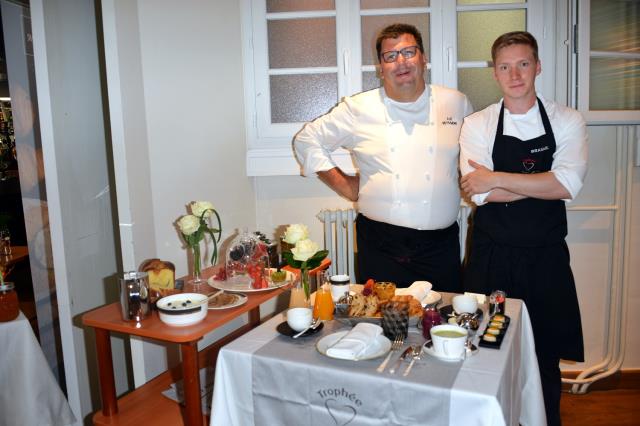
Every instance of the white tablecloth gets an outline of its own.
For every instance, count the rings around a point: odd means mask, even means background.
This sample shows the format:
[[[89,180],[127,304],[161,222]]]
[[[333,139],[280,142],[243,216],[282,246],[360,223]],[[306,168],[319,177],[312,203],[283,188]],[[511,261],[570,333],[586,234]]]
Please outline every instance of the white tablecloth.
[[[75,418],[64,395],[48,365],[35,336],[27,319],[21,313],[15,320],[8,322],[0,322],[0,385],[2,389],[0,393],[0,426],[6,426],[67,425],[75,422]]]
[[[511,318],[511,323],[500,350],[481,348],[477,354],[466,359],[455,376],[449,395],[448,424],[470,426],[477,425],[496,426],[511,425],[536,426],[545,424],[544,406],[529,316],[525,306],[520,300],[507,299],[507,313]],[[303,421],[299,418],[274,423],[273,419],[265,418],[264,413],[256,412],[254,397],[256,375],[253,371],[255,354],[279,336],[276,326],[284,320],[284,315],[279,315],[226,346],[220,351],[217,361],[212,408],[211,425],[218,426],[265,424],[324,424],[315,417],[313,407]],[[361,368],[365,365],[366,380],[380,381],[391,390],[381,398],[391,398],[399,394],[415,396],[415,406],[425,406],[430,394],[441,399],[442,391],[429,383],[416,383],[415,377],[404,377],[400,374],[391,375],[374,373],[382,358],[372,361],[359,361],[358,371],[342,373],[345,384],[354,383],[363,373]],[[292,344],[291,354],[284,353],[281,361],[286,361],[286,368],[289,374],[292,368],[299,368],[299,377],[308,377],[309,365],[299,362],[294,353],[301,348]],[[377,420],[352,418],[348,425],[369,424],[396,424],[397,414],[388,413],[388,417]],[[272,393],[281,400],[288,397],[287,380],[274,377]],[[444,368],[443,361],[435,360],[426,355],[418,368]],[[344,363],[348,369],[351,361],[331,360],[318,354],[318,363],[330,366],[335,362]],[[425,411],[423,424],[429,424],[430,414]],[[484,329],[486,317],[479,331]]]

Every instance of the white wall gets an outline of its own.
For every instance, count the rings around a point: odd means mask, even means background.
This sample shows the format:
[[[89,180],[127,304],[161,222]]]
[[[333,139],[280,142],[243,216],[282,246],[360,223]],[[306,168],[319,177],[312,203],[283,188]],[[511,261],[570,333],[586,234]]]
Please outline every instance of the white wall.
[[[146,258],[157,257],[175,262],[177,277],[190,272],[188,252],[183,245],[174,224],[180,216],[187,213],[186,206],[193,200],[208,200],[213,202],[221,216],[224,239],[229,239],[240,227],[256,228],[255,194],[250,178],[246,177],[241,61],[241,43],[239,6],[234,2],[196,2],[111,0],[102,2],[105,27],[105,50],[121,232],[124,269],[135,269]],[[175,351],[170,351],[168,359],[162,346],[132,339],[132,355],[134,360],[136,386],[158,374],[175,361]],[[241,320],[228,327],[239,326]]]

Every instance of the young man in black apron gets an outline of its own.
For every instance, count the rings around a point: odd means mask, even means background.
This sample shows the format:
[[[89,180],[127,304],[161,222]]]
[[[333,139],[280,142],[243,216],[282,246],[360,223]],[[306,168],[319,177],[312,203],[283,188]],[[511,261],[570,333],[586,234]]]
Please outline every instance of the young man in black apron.
[[[567,232],[565,201],[574,199],[581,188],[586,173],[587,153],[586,125],[578,112],[535,95],[535,78],[541,71],[536,40],[527,32],[514,32],[501,35],[493,44],[494,77],[503,92],[503,101],[466,118],[461,134],[461,187],[477,206],[473,219],[473,231],[464,277],[465,290],[487,294],[496,289],[504,290],[508,296],[523,299],[530,314],[535,339],[548,425],[560,425],[559,409],[561,384],[559,359],[583,361],[584,354],[580,314],[574,281],[569,262],[569,252],[565,239]]]

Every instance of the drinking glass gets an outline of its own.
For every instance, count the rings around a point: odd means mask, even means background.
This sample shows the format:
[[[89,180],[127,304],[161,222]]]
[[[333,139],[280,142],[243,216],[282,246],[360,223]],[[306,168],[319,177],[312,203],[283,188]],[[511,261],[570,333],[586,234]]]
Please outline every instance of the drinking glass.
[[[421,325],[422,325],[422,334],[425,339],[430,340],[431,338],[430,331],[432,327],[436,326],[441,324],[441,318],[440,314],[436,308],[427,306],[423,313]]]

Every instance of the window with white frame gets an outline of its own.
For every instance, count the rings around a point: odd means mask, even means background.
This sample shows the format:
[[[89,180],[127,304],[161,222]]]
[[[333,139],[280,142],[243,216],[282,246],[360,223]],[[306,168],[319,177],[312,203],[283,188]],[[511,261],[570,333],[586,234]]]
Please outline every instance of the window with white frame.
[[[576,94],[578,108],[592,124],[602,123],[639,124],[640,118],[640,0],[591,0],[574,2],[577,9],[578,48],[577,55],[577,89]]]
[[[467,94],[476,111],[500,99],[500,94],[493,80],[490,59],[490,48],[494,39],[504,32],[527,29],[541,40],[543,32],[543,6],[548,0],[334,0],[243,0],[245,86],[248,148],[247,171],[249,176],[299,174],[299,168],[293,156],[291,145],[292,139],[305,123],[329,111],[343,97],[380,86],[375,48],[375,36],[385,26],[397,22],[413,24],[422,32],[426,56],[430,59],[425,79],[429,82],[459,89]],[[339,166],[351,162],[347,152],[337,152],[335,156]]]

